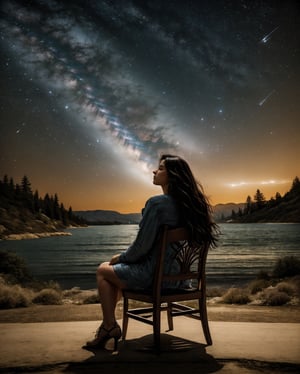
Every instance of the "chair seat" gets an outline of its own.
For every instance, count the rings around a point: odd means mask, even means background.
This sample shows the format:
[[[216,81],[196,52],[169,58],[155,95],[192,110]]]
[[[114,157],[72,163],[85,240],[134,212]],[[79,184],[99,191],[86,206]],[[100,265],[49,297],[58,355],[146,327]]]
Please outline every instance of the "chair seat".
[[[185,289],[177,288],[166,288],[161,290],[161,296],[168,295],[177,295],[186,294],[184,295],[191,294],[196,292],[200,292],[196,289],[198,288],[189,288]],[[139,294],[151,296],[153,295],[153,292],[150,288],[149,290],[145,289],[126,289],[122,292],[125,293],[133,295],[141,295]]]

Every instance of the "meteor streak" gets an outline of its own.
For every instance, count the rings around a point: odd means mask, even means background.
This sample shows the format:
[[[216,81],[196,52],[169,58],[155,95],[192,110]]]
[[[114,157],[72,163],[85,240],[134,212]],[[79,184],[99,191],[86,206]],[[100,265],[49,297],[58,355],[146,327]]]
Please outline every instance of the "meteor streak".
[[[275,90],[272,90],[264,99],[259,102],[259,106],[265,105],[264,104],[275,92]]]
[[[272,34],[280,27],[278,26],[275,28],[268,34],[261,39],[260,42],[266,44],[269,40],[270,39]]]

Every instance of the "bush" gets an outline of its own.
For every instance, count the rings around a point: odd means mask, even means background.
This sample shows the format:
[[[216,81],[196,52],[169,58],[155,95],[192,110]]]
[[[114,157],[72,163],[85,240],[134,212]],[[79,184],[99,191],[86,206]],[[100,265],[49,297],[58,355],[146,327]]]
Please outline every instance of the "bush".
[[[296,294],[299,295],[300,295],[300,275],[297,275],[297,276],[290,278],[288,282],[292,284],[295,288],[296,290]]]
[[[273,269],[272,275],[277,278],[292,277],[300,274],[300,261],[297,257],[293,256],[286,256],[278,259]]]
[[[100,300],[99,297],[99,296],[96,292],[95,294],[88,296],[81,302],[84,304],[98,304]]]
[[[63,292],[63,296],[66,297],[72,297],[72,296],[80,294],[83,291],[79,288],[81,287],[74,287],[68,290],[64,290]]]
[[[49,305],[58,305],[62,304],[62,298],[61,293],[53,289],[43,289],[33,298],[32,302],[36,304]]]
[[[225,291],[224,288],[218,287],[220,288],[216,287],[212,287],[214,288],[208,288],[206,294],[207,297],[211,298],[215,297],[219,297],[223,295]]]
[[[281,282],[276,285],[276,289],[281,292],[283,292],[290,296],[292,296],[296,294],[297,293],[297,289],[296,286],[290,283],[286,282]]]
[[[9,282],[14,284],[19,283],[23,284],[32,280],[32,277],[23,259],[16,255],[16,253],[8,251],[0,251],[0,273],[3,274],[5,279]]]
[[[241,288],[231,288],[223,295],[222,299],[224,303],[229,304],[247,304],[250,300],[249,296],[246,290]]]
[[[31,304],[30,303],[31,296],[29,291],[17,285],[13,285],[13,286],[2,283],[0,285],[0,309],[9,309],[19,307],[26,307]]]
[[[253,295],[261,291],[266,288],[270,285],[270,282],[268,280],[264,279],[256,279],[249,283],[248,288],[251,294]]]
[[[283,305],[287,303],[291,300],[290,296],[284,292],[280,291],[279,291],[276,289],[268,289],[270,290],[265,290],[260,296],[260,297],[263,301],[263,304],[269,306],[279,306]]]

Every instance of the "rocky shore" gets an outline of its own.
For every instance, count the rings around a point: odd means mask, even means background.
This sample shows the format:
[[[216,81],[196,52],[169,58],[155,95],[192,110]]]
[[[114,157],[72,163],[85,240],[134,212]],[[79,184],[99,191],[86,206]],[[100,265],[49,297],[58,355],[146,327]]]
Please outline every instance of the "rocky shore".
[[[3,237],[3,240],[17,240],[32,239],[36,239],[49,237],[56,236],[69,236],[73,235],[69,232],[59,231],[55,231],[57,232],[49,232],[31,233],[11,234],[7,235]]]

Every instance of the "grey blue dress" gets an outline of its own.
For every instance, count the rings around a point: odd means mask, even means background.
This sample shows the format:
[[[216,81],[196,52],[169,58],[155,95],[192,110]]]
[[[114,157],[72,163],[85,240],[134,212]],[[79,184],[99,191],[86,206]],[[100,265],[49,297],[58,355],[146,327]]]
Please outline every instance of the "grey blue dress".
[[[120,279],[125,283],[128,288],[135,289],[146,289],[151,287],[153,278],[156,259],[156,253],[155,240],[162,225],[167,225],[172,228],[179,226],[179,213],[174,199],[168,195],[159,195],[150,198],[146,203],[145,207],[142,212],[142,219],[139,225],[139,230],[136,238],[131,246],[125,251],[121,253],[118,263],[113,266],[115,272]],[[165,272],[172,273],[178,271],[178,265],[174,258],[171,248],[168,248],[165,257]]]

